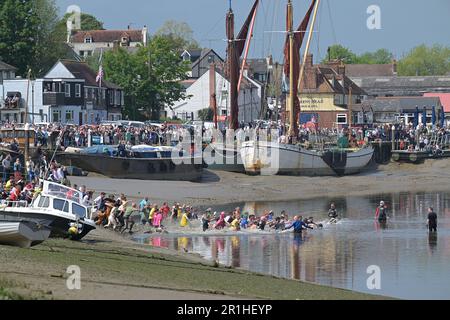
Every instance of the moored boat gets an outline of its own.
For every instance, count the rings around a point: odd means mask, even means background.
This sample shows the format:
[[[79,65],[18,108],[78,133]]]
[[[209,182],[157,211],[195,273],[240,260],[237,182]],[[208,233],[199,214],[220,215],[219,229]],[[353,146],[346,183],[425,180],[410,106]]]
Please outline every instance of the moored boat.
[[[27,248],[37,245],[48,239],[49,235],[50,237],[51,229],[46,222],[39,223],[34,221],[29,221],[25,220],[21,221],[14,221],[0,220],[0,244],[3,245],[18,246],[16,247]]]
[[[299,145],[285,144],[257,141],[249,141],[242,144],[241,155],[245,169],[248,174],[264,174],[295,175],[318,176],[331,176],[335,175],[339,176],[353,174],[360,172],[366,168],[371,161],[374,151],[373,147],[360,148],[354,149],[331,148],[323,150],[308,150]]]
[[[79,191],[50,181],[44,181],[42,192],[34,199],[30,205],[23,201],[15,202],[6,201],[0,208],[0,221],[18,222],[27,221],[42,224],[42,221],[49,221],[48,225],[50,229],[50,237],[69,237],[73,240],[79,240],[96,228],[94,222],[88,218],[89,212],[88,208],[82,204],[82,196]]]
[[[134,147],[124,156],[119,156],[117,146],[103,146],[102,145],[89,148],[79,149],[72,148],[57,154],[58,161],[65,165],[78,167],[86,171],[98,173],[111,178],[124,179],[157,180],[188,181],[196,181],[201,179],[203,168],[202,155],[197,155],[191,156],[184,153],[172,157],[174,149],[171,147],[155,147],[143,145]]]

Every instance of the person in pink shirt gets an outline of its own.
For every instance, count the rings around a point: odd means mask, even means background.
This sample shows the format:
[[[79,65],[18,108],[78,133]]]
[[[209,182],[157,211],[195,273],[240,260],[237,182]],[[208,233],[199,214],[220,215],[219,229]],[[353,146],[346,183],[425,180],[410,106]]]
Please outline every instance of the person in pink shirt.
[[[160,228],[162,227],[161,223],[163,219],[163,216],[161,210],[158,210],[155,214],[152,220],[153,226],[156,228]]]

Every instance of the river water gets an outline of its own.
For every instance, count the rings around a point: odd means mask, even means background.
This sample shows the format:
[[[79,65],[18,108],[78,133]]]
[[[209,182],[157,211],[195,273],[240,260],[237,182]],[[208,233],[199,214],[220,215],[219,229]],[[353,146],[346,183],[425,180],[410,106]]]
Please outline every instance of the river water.
[[[301,238],[290,233],[252,232],[210,232],[202,233],[199,224],[187,230],[173,229],[170,234],[159,236],[137,236],[136,240],[154,246],[197,253],[209,260],[217,260],[222,264],[271,275],[375,294],[408,299],[450,299],[450,193],[411,193],[385,194],[367,197],[325,198],[284,202],[252,202],[237,204],[212,209],[218,211],[231,210],[238,205],[246,212],[261,214],[265,210],[274,210],[275,215],[284,210],[292,216],[298,213],[315,217],[315,221],[325,221],[330,202],[334,202],[342,219],[335,225],[325,224],[323,229],[309,230]],[[387,228],[382,229],[374,220],[375,209],[380,200],[384,200],[388,206],[389,218]],[[433,206],[438,215],[438,234],[428,234],[426,225],[427,206]],[[379,283],[373,279],[373,270],[380,269]],[[372,289],[368,288],[368,278],[372,275],[369,282]],[[370,266],[377,266],[369,273]],[[372,288],[378,284],[380,288]]]

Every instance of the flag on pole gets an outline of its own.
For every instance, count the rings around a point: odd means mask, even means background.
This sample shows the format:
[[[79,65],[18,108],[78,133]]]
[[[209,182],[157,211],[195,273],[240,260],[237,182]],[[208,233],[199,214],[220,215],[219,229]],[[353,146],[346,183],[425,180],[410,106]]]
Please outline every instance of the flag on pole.
[[[100,88],[101,87],[103,78],[104,78],[104,73],[102,63],[103,50],[101,50],[101,52],[99,60],[99,68],[98,73],[96,78],[96,82],[99,83]]]

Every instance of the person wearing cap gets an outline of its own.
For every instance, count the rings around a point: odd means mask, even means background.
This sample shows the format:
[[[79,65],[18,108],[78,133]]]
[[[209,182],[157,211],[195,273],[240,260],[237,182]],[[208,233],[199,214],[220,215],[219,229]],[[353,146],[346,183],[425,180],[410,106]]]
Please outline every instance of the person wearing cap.
[[[377,219],[379,223],[386,223],[387,221],[387,209],[384,201],[380,201],[380,203],[378,207],[377,206],[376,214],[375,218]]]

